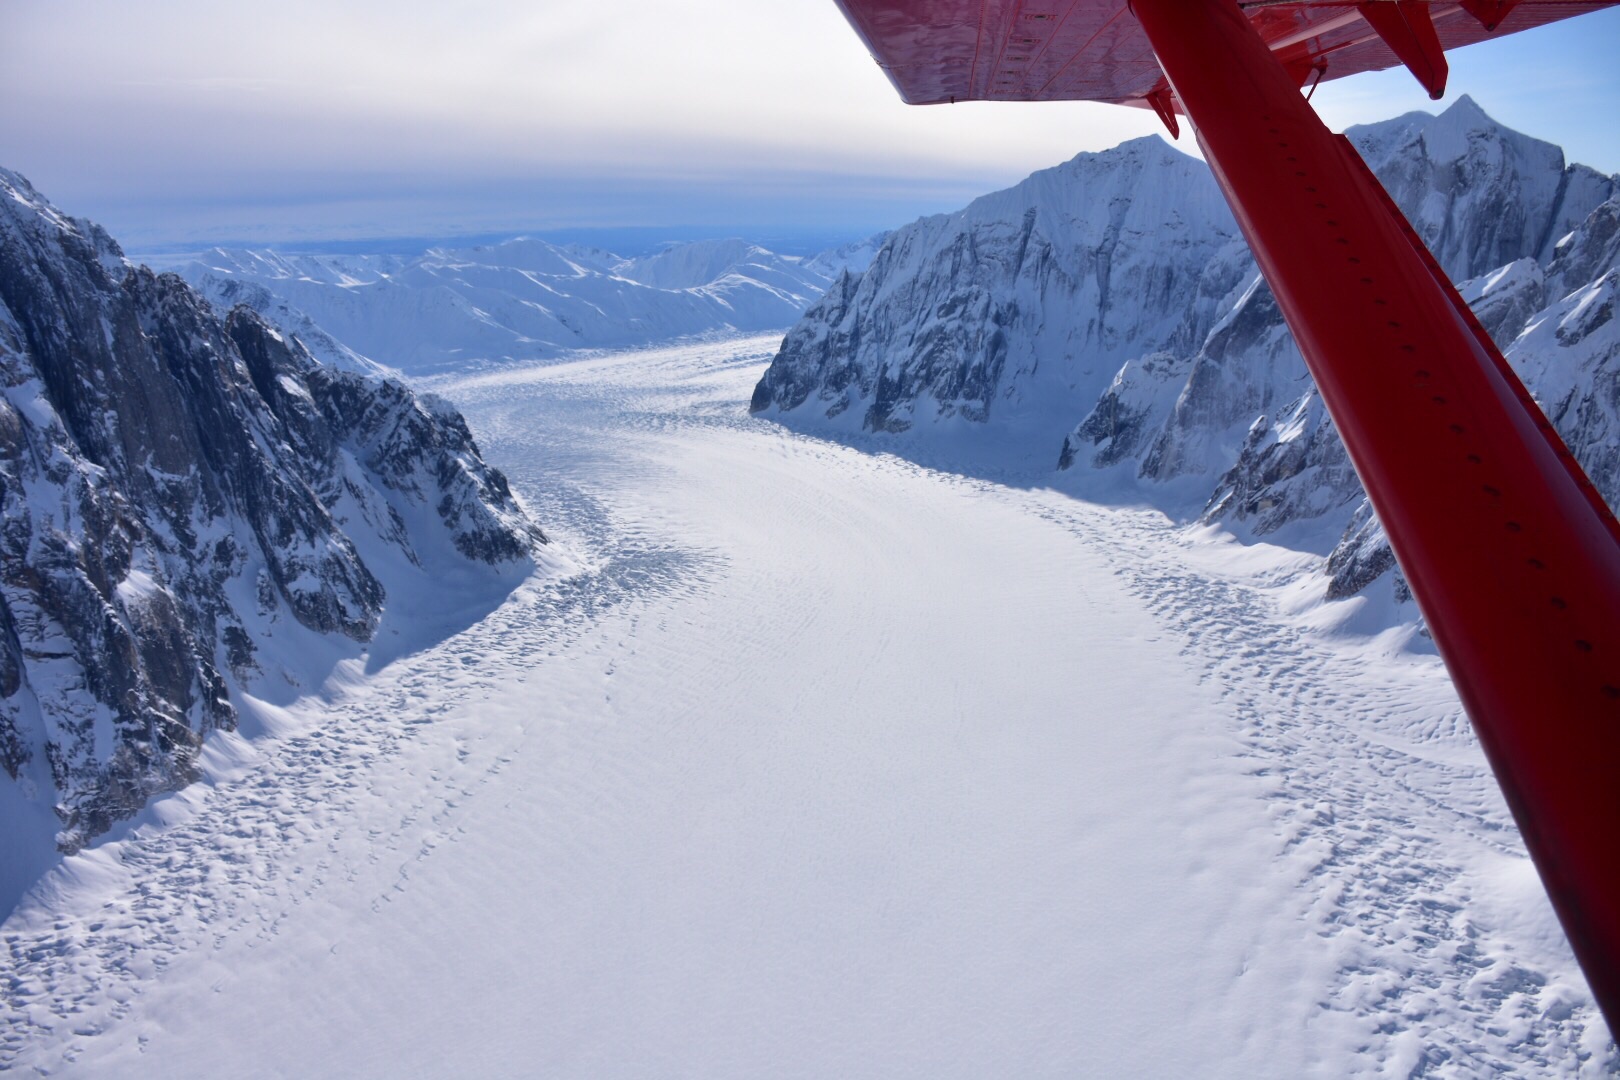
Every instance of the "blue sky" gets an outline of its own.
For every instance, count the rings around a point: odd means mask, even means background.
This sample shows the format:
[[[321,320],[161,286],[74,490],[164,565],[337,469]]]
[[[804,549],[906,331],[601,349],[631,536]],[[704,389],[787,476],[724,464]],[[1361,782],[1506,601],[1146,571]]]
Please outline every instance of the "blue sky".
[[[1075,154],[1160,130],[1144,111],[1082,104],[902,106],[830,0],[625,0],[610,6],[559,0],[479,0],[455,5],[363,0],[242,5],[209,1],[4,0],[0,19],[0,164],[20,170],[67,211],[99,219],[133,251],[228,240],[294,245],[335,239],[477,235],[637,225],[684,226],[720,232],[792,229],[853,236],[948,208]],[[1454,53],[1450,99],[1466,92],[1502,122],[1564,146],[1572,159],[1620,172],[1620,8]],[[1323,84],[1314,101],[1335,128],[1435,105],[1402,70]]]

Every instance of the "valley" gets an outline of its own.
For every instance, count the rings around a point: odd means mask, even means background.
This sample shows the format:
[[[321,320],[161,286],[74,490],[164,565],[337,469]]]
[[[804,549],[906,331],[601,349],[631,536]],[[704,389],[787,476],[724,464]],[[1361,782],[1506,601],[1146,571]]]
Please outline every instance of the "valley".
[[[425,1076],[463,1074],[783,1076],[1190,1075],[1213,1076],[1602,1075],[1611,1046],[1437,659],[1406,647],[1411,628],[1354,633],[1359,598],[1323,604],[1317,559],[1177,525],[1152,509],[1105,505],[1019,477],[976,479],[795,431],[748,413],[748,396],[781,339],[768,335],[580,358],[435,381],[579,573],[530,581],[469,629],[341,664],[321,693],[284,707],[246,701],[243,732],[210,739],[203,782],[155,802],[129,829],[61,863],[0,930],[10,961],[0,1063],[54,1075]]]

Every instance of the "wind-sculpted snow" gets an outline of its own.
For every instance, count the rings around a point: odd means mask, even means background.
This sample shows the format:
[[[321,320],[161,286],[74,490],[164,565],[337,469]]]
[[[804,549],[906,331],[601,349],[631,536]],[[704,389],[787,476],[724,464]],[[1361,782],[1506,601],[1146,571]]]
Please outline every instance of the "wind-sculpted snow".
[[[162,800],[138,830],[66,860],[0,928],[0,1067],[65,1076],[477,1076],[962,1078],[1055,1076],[1232,1078],[1600,1078],[1620,1065],[1439,661],[1400,650],[1399,635],[1345,632],[1368,598],[1326,603],[1300,590],[1315,563],[1285,549],[1177,526],[1155,511],[1101,507],[1044,486],[1000,485],[749,418],[745,400],[779,340],[763,337],[512,368],[438,383],[553,530],[590,555],[586,573],[522,586],[479,622],[366,675],[347,664],[323,697],[263,710],[267,737],[215,736],[207,782]]]
[[[498,582],[529,574],[545,538],[513,498],[502,475],[485,464],[464,422],[449,406],[392,382],[323,366],[244,307],[222,319],[179,278],[126,264],[117,246],[94,225],[64,217],[18,175],[0,171],[0,630],[0,759],[7,837],[0,895],[9,904],[50,834],[69,853],[140,809],[149,796],[192,781],[204,738],[237,722],[236,696],[248,686],[271,697],[306,676],[310,657],[347,655],[376,636],[392,588],[462,569]]]
[[[180,270],[207,298],[224,307],[245,303],[281,329],[302,336],[323,359],[348,359],[354,354],[414,373],[452,370],[473,363],[550,357],[576,349],[647,344],[709,333],[771,329],[792,324],[842,267],[861,261],[862,251],[832,252],[814,260],[779,255],[739,239],[679,243],[650,256],[626,259],[597,249],[525,238],[471,249],[434,249],[415,259],[386,255],[331,256],[216,249]]]
[[[790,333],[754,395],[755,410],[814,427],[959,438],[964,420],[988,430],[974,445],[1022,448],[1024,457],[1044,456],[1084,490],[1086,469],[1128,471],[1176,514],[1225,523],[1252,538],[1290,527],[1293,540],[1329,552],[1329,595],[1347,595],[1381,578],[1395,563],[1270,291],[1217,199],[1207,170],[1151,138],[1076,159],[947,217],[928,219],[893,233],[866,273],[839,281]],[[1347,133],[1515,364],[1612,504],[1619,501],[1611,344],[1593,329],[1602,321],[1604,277],[1620,268],[1620,184],[1581,165],[1567,165],[1559,148],[1501,127],[1464,97],[1439,117],[1414,113]]]

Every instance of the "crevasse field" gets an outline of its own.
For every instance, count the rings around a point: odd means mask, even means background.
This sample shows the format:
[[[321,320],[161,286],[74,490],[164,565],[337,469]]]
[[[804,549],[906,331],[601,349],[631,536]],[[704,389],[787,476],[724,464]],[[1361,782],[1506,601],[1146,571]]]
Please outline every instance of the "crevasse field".
[[[53,870],[6,923],[0,1069],[84,1077],[1008,1077],[1601,1076],[1616,1065],[1611,1045],[1436,658],[1398,648],[1404,634],[1356,635],[1354,609],[1318,604],[1307,557],[1176,527],[1157,512],[945,472],[749,418],[745,403],[780,335],[599,356],[439,383],[569,556],[468,628],[389,645],[390,662],[343,664],[322,691],[286,708],[257,705],[246,733],[213,740],[209,780],[157,803],[138,826]],[[457,597],[397,597],[397,603],[450,613]]]

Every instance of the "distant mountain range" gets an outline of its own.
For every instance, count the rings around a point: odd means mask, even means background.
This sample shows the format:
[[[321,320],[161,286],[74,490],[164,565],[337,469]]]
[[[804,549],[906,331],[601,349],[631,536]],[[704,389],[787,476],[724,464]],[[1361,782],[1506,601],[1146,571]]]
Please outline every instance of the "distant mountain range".
[[[1125,473],[1181,510],[1250,535],[1332,536],[1328,595],[1350,595],[1385,577],[1395,562],[1283,320],[1205,166],[1154,137],[1076,158],[950,214],[923,219],[890,234],[866,271],[842,275],[790,333],[754,392],[753,411],[812,428],[868,432],[896,442],[952,440],[1035,469],[1054,468],[1084,487],[1080,472]],[[1620,275],[1620,179],[1567,163],[1558,147],[1504,128],[1464,97],[1439,117],[1418,112],[1346,132],[1477,312],[1611,504],[1620,506],[1620,331],[1612,318]]]
[[[177,268],[202,294],[224,309],[243,303],[299,337],[322,359],[356,369],[380,362],[406,373],[423,374],[481,363],[547,358],[582,348],[630,347],[715,332],[768,330],[790,326],[844,268],[862,269],[882,239],[878,237],[808,258],[780,255],[738,238],[675,244],[649,256],[626,258],[598,249],[528,238],[459,250],[437,248],[415,257],[388,255],[282,255],[273,251],[215,249]]]

